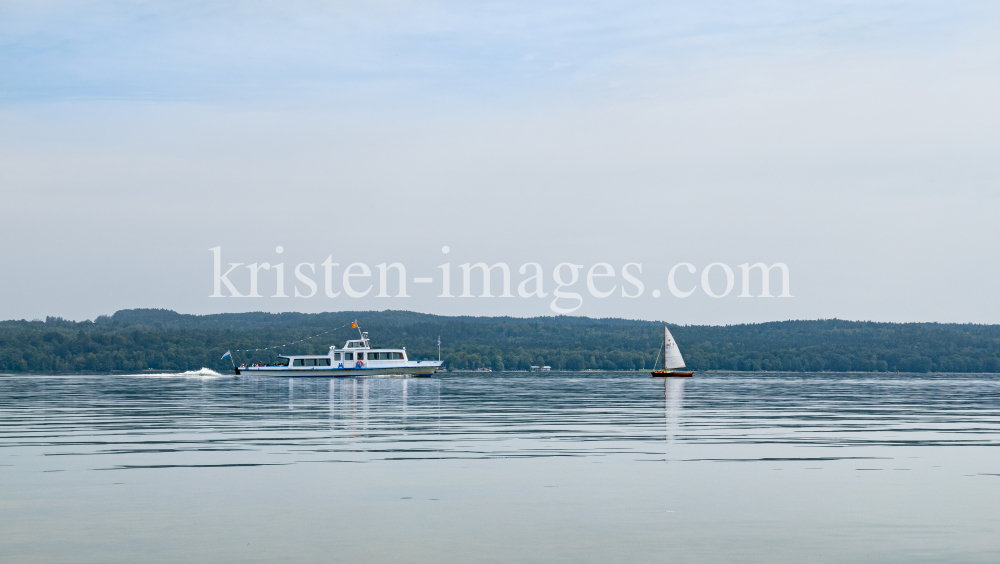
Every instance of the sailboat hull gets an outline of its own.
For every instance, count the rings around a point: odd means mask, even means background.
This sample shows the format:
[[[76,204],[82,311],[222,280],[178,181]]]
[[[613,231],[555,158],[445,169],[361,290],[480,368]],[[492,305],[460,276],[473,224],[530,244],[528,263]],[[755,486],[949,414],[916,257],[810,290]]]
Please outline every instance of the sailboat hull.
[[[651,373],[653,377],[692,377],[694,373],[693,371],[652,371]]]

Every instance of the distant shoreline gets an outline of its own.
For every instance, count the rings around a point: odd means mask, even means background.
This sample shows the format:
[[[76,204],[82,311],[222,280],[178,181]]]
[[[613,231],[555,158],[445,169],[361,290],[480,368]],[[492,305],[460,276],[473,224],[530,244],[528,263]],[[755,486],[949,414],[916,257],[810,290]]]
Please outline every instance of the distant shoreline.
[[[437,359],[439,353],[450,371],[485,369],[519,371],[534,366],[551,366],[553,371],[642,371],[651,369],[658,355],[662,322],[560,316],[532,318],[441,316],[401,311],[364,312],[186,315],[167,310],[124,310],[89,321],[77,322],[51,317],[43,321],[0,321],[0,372],[58,374],[123,374],[147,372],[177,373],[206,367],[221,373],[232,370],[232,363],[271,363],[281,354],[325,354],[331,345],[342,345],[350,330],[339,329],[356,318],[378,347],[405,347],[411,359]],[[723,373],[987,373],[1000,373],[1000,325],[856,322],[833,319],[721,326],[670,326],[690,369]],[[231,349],[234,360],[220,358]]]
[[[954,376],[969,377],[976,376],[999,377],[999,373],[977,372],[863,372],[856,371],[844,372],[823,371],[815,372],[761,371],[704,370],[696,372],[696,376],[727,375],[737,375],[750,377],[756,375],[784,375],[798,377],[835,375],[869,377],[894,376],[915,376],[919,377],[942,376]],[[467,370],[457,370],[438,373],[430,378],[456,374],[488,377],[495,374],[533,374],[542,377],[551,375],[624,374],[640,375],[644,373],[648,374],[650,370],[607,370],[588,369],[579,371],[569,370],[554,370],[545,372],[521,370],[485,371]],[[141,376],[156,375],[179,376],[196,371],[174,372],[150,369],[141,372],[129,371],[99,372],[0,372],[0,378],[11,377],[60,377],[83,376]],[[354,377],[344,376],[294,377],[298,380],[304,380],[364,378],[377,378],[381,375]],[[253,376],[239,375],[230,370],[216,373],[219,377],[254,378]]]

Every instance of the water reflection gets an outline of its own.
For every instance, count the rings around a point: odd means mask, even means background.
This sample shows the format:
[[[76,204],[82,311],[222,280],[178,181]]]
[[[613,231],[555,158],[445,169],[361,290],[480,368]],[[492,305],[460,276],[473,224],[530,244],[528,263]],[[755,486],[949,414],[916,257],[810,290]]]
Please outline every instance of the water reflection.
[[[93,377],[0,377],[0,414],[4,446],[39,446],[52,456],[160,453],[179,451],[224,452],[260,453],[294,452],[304,461],[309,453],[363,453],[369,459],[425,456],[491,458],[496,457],[593,456],[630,452],[637,454],[659,451],[650,443],[657,440],[675,444],[769,444],[819,447],[998,444],[998,384],[995,380],[972,376],[908,378],[813,375],[707,377],[657,380],[626,374],[538,376],[497,373],[489,377],[452,375],[430,379],[296,379]]]
[[[924,561],[997,561],[998,491],[995,447],[1000,446],[1000,383],[989,375],[700,375],[693,379],[654,379],[638,373],[570,374],[493,373],[487,376],[454,374],[428,379],[261,379],[196,375],[65,377],[0,376],[0,542],[0,560],[105,562],[210,560],[241,562],[348,560],[397,562],[540,561],[677,561],[681,562]]]
[[[679,427],[681,423],[681,413],[683,406],[684,387],[686,378],[663,378],[664,382],[664,405],[666,425],[666,439],[668,443],[672,442],[677,433]]]

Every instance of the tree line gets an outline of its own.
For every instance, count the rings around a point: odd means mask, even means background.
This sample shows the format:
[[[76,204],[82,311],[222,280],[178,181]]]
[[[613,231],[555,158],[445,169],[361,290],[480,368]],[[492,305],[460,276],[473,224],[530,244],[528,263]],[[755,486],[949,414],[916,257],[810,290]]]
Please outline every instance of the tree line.
[[[0,321],[0,371],[36,373],[182,371],[207,367],[222,372],[233,366],[221,357],[226,350],[257,349],[307,340],[274,349],[232,354],[237,363],[272,363],[279,354],[325,354],[330,345],[342,346],[348,338],[357,338],[357,330],[346,327],[331,331],[356,319],[377,347],[406,347],[411,359],[437,359],[439,335],[442,357],[449,369],[527,370],[532,366],[551,366],[553,370],[651,370],[662,339],[662,322],[560,316],[531,318],[438,316],[401,311],[319,313],[252,313],[197,316],[156,309],[134,309],[79,322],[50,317],[43,321]],[[955,372],[1000,373],[1000,325],[856,322],[833,319],[719,326],[670,326],[689,367],[699,370],[768,371]]]

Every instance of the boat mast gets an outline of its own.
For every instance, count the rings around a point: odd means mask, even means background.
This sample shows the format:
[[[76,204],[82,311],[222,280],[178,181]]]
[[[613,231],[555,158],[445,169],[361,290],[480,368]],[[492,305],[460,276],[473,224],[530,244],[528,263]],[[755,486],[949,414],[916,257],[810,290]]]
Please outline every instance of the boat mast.
[[[666,366],[667,348],[667,327],[665,323],[664,324],[663,349],[664,351],[664,363],[663,370],[665,371],[669,368]]]
[[[351,325],[352,328],[356,328],[359,332],[362,347],[366,347],[370,348],[370,344],[366,332],[362,332],[358,323],[356,319]]]

